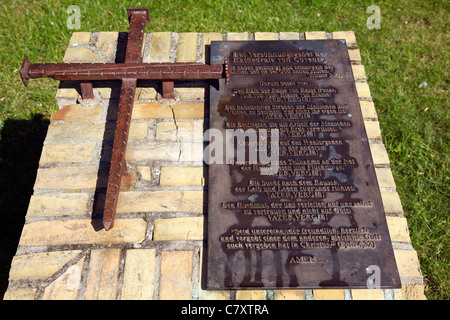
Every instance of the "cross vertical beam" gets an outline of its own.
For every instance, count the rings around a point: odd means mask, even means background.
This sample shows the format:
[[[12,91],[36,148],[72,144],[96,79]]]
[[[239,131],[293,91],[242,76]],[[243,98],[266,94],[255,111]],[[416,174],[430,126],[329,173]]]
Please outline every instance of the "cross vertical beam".
[[[144,8],[128,8],[127,11],[130,25],[128,34],[127,45],[126,50],[125,63],[142,63],[142,50],[144,35],[145,24],[150,22],[148,9]]]
[[[114,223],[122,176],[128,175],[125,156],[128,139],[137,80],[137,78],[124,78],[122,81],[116,125],[110,166],[108,179],[104,213],[103,214],[103,224],[106,231],[113,227]],[[142,51],[145,23],[149,22],[149,18],[148,9],[136,9],[127,9],[130,25],[128,36],[125,60],[125,64],[136,64],[142,62]]]

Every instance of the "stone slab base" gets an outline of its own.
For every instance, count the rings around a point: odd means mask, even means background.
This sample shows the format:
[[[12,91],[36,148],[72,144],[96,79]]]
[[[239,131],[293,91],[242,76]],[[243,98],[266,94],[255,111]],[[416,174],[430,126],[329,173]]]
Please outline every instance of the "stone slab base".
[[[341,299],[424,299],[424,286],[417,255],[411,244],[407,223],[391,171],[387,152],[382,142],[379,123],[354,33],[347,31],[328,33],[324,32],[236,33],[182,33],[162,32],[146,34],[143,52],[145,62],[166,62],[208,61],[208,46],[212,40],[346,39],[363,115],[370,144],[402,284],[402,289],[262,290],[206,291],[201,289],[204,266],[202,258],[205,242],[204,216],[206,205],[205,167],[202,157],[202,136],[207,120],[205,98],[206,82],[177,83],[175,88],[177,100],[167,103],[159,99],[159,84],[155,82],[138,82],[127,153],[127,166],[133,177],[127,185],[123,185],[119,200],[115,227],[110,231],[98,230],[98,221],[92,218],[99,214],[104,196],[119,93],[119,84],[94,83],[95,100],[88,102],[81,99],[79,87],[69,82],[62,82],[55,97],[61,109],[52,115],[41,157],[36,181],[19,245],[10,270],[9,286],[4,299],[66,299],[71,300],[122,299],[259,299]],[[73,34],[63,62],[116,62],[123,58],[124,34],[115,32],[86,33],[78,32]]]

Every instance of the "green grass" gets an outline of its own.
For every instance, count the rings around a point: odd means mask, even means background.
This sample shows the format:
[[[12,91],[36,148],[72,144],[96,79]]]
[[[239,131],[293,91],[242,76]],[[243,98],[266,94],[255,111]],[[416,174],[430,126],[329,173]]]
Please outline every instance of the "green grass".
[[[180,0],[137,2],[125,5],[122,1],[39,1],[35,0],[21,1],[4,0],[0,5],[0,82],[0,130],[1,134],[0,157],[0,220],[22,224],[31,193],[43,138],[49,115],[57,109],[54,96],[58,83],[51,80],[30,81],[28,89],[22,86],[18,72],[23,58],[26,54],[32,62],[60,62],[73,31],[127,31],[126,6],[147,6],[150,10],[151,21],[145,31],[201,32],[314,31],[335,31],[354,30],[368,76],[368,80],[380,121],[384,142],[388,151],[394,176],[408,222],[414,247],[418,253],[429,299],[450,299],[449,216],[449,114],[448,81],[449,59],[449,4],[446,0],[438,1],[349,1],[288,1],[234,0],[230,1]],[[81,12],[81,30],[68,30],[66,23],[68,16],[65,9],[72,4],[79,5]],[[365,24],[371,13],[366,13],[367,6],[377,4],[381,11],[381,29],[369,30]],[[13,255],[21,228],[15,233],[5,232],[0,239],[0,249]],[[9,227],[3,222],[2,234]]]

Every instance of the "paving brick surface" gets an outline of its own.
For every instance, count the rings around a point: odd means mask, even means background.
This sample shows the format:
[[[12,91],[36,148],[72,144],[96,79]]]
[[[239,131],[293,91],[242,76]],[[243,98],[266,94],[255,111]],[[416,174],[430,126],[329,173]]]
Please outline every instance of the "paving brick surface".
[[[201,284],[205,268],[202,255],[205,239],[206,191],[202,136],[208,111],[207,82],[175,83],[177,101],[160,101],[159,84],[149,84],[137,88],[126,157],[128,170],[134,178],[128,185],[122,185],[114,228],[107,232],[103,230],[98,219],[105,196],[106,180],[117,109],[119,87],[94,84],[95,102],[88,104],[81,101],[79,88],[62,85],[55,94],[60,110],[53,113],[43,148],[36,180],[20,242],[10,271],[9,286],[4,298],[9,300],[92,299],[124,300],[145,299],[258,299],[292,300],[351,299],[424,299],[424,286],[417,255],[412,247],[407,222],[390,168],[389,157],[382,142],[378,116],[374,105],[354,32],[350,31],[337,31],[332,33],[314,31],[305,33],[290,32],[190,33],[156,32],[144,35],[143,62],[208,61],[210,42],[219,40],[240,41],[245,40],[346,39],[365,126],[368,135],[388,224],[402,283],[402,289],[250,290],[229,290],[211,291],[203,290]],[[63,62],[114,62],[120,36],[118,32],[74,32],[64,57]]]

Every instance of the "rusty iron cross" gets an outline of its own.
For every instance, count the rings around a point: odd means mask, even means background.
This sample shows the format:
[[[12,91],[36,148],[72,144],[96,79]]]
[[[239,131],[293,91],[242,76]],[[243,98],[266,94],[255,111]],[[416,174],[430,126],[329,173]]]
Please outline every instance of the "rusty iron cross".
[[[148,8],[128,8],[127,11],[130,25],[129,30],[124,63],[38,63],[30,64],[27,57],[24,58],[20,72],[22,81],[26,87],[29,79],[50,77],[56,80],[65,80],[80,81],[80,86],[83,99],[94,99],[92,81],[97,80],[122,80],[119,102],[107,187],[103,219],[103,224],[106,231],[113,228],[122,177],[128,175],[125,157],[136,87],[138,79],[162,80],[162,98],[167,99],[174,99],[174,80],[209,79],[216,79],[225,78],[227,83],[230,76],[230,69],[227,61],[222,65],[208,65],[201,63],[142,63],[142,50],[145,24],[150,22]]]

